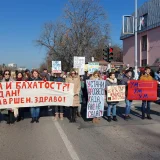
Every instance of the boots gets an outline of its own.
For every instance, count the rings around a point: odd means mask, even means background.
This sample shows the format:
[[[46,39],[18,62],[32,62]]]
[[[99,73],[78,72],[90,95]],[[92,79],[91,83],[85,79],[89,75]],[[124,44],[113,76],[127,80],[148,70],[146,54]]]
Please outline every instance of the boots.
[[[118,121],[116,117],[117,116],[113,116],[113,121]]]
[[[142,120],[146,119],[145,118],[145,114],[146,113],[142,112]]]
[[[77,112],[77,116],[80,117],[81,117],[81,113],[79,112]]]
[[[38,117],[35,119],[36,123],[39,123],[39,118]]]
[[[56,122],[59,117],[59,113],[55,113],[54,121],[55,120]]]
[[[60,120],[63,120],[63,113],[60,113]]]
[[[73,118],[73,122],[76,122],[76,114],[77,108],[75,107],[73,107],[72,112],[73,112],[72,116]]]
[[[151,120],[152,118],[151,119],[150,114],[147,114],[147,119]]]
[[[70,123],[74,122],[73,121],[73,107],[70,107]]]
[[[96,118],[93,118],[92,121],[92,123],[96,123]]]
[[[108,116],[108,122],[111,122],[111,116]]]
[[[36,118],[32,118],[31,122],[29,123],[34,123],[35,119]]]
[[[96,118],[96,123],[99,124],[100,122],[100,118]]]

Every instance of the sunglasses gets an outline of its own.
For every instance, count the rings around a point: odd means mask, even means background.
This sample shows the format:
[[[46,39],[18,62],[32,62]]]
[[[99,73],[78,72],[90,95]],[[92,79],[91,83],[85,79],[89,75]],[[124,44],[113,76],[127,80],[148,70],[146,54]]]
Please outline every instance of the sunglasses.
[[[9,72],[8,74],[4,74],[6,75],[10,75]]]

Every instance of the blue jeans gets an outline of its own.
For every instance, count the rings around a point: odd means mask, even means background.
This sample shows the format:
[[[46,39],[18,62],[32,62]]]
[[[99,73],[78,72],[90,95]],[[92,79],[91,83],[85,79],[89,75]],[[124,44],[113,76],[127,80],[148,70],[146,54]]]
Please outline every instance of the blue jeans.
[[[146,111],[147,114],[150,114],[150,101],[142,101],[142,106],[141,108],[143,115]],[[146,104],[147,106],[147,111],[146,108]]]
[[[125,115],[129,115],[130,113],[132,102],[132,101],[125,99],[126,106],[125,111]]]
[[[34,107],[30,108],[30,110],[32,119],[33,118],[38,118],[39,117],[40,109],[39,107]]]
[[[107,115],[107,116],[111,116],[111,107],[112,109],[112,116],[116,116],[116,104],[108,104]]]

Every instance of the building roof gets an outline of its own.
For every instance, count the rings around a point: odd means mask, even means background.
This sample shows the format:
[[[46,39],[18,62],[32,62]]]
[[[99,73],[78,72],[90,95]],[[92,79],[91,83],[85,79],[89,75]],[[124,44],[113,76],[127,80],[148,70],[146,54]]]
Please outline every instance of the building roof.
[[[138,9],[138,33],[139,33],[150,30],[151,29],[153,29],[157,27],[160,27],[160,0],[150,0],[146,2],[139,8]],[[140,30],[139,31],[140,22],[140,18],[145,15],[147,15],[147,22],[146,27],[145,27]],[[134,35],[129,34],[125,35],[122,32],[121,35],[120,39],[122,40],[127,38]],[[133,25],[133,23],[132,21],[130,25]],[[134,16],[134,12],[132,15]]]

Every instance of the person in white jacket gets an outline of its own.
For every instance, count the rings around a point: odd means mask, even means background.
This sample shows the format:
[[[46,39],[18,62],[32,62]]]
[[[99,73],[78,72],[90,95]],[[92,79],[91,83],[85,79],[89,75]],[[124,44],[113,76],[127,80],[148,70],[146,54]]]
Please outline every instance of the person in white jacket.
[[[17,113],[17,109],[8,109],[8,117],[7,124],[13,124],[15,121],[14,112]],[[7,82],[14,81],[11,77],[11,72],[9,70],[5,70],[3,76],[2,82]]]

